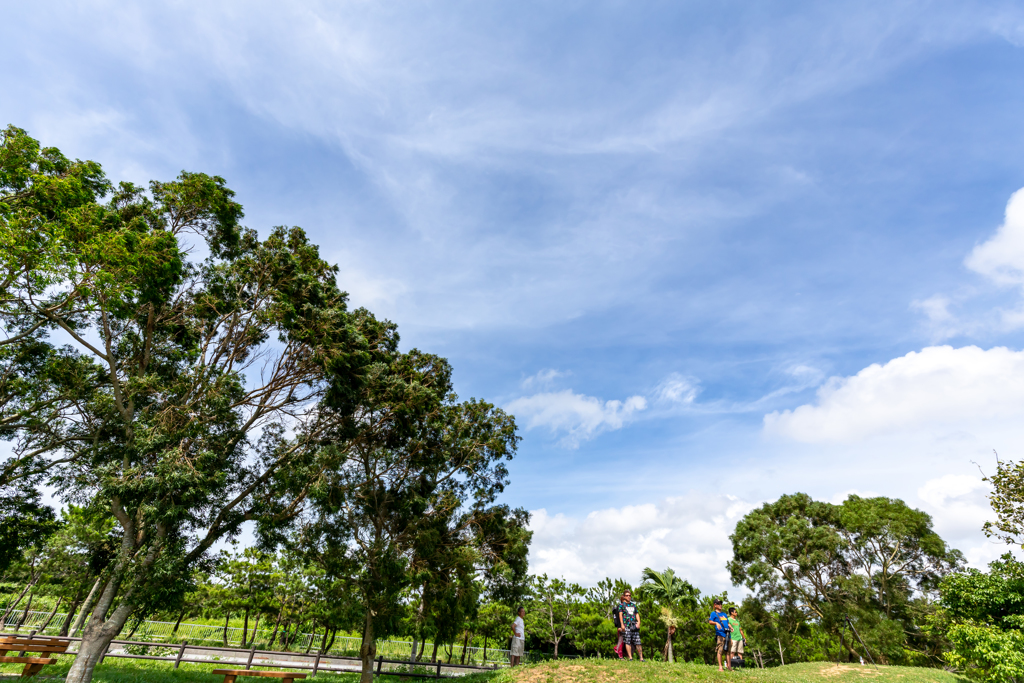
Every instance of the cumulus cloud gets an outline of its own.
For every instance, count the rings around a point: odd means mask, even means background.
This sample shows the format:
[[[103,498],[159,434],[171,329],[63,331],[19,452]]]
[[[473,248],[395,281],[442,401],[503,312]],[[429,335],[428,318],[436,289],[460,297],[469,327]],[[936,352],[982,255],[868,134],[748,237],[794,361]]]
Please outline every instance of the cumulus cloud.
[[[854,441],[878,434],[909,430],[936,423],[947,425],[973,420],[1013,417],[1019,414],[1024,404],[1024,353],[1001,347],[985,350],[972,346],[965,347],[935,346],[894,359],[884,364],[873,364],[851,377],[833,377],[818,390],[816,403],[803,405],[793,410],[776,411],[764,416],[764,430],[768,434],[811,443]]]
[[[670,566],[705,592],[719,591],[732,586],[725,565],[731,558],[731,546],[728,538],[740,518],[756,506],[752,503],[730,496],[692,490],[685,496],[665,498],[655,502],[593,511],[583,518],[549,514],[546,509],[533,510],[530,528],[534,533],[530,554],[531,572],[562,576],[585,585],[593,585],[607,575],[637,583],[645,566],[661,570]]]
[[[1004,222],[990,239],[974,248],[964,262],[967,267],[1001,284],[1010,285],[1024,285],[1024,189],[1020,189],[1012,195],[1006,207]]]
[[[637,394],[622,401],[616,400],[603,401],[595,397],[583,395],[567,389],[561,391],[541,392],[530,396],[518,398],[507,404],[506,409],[525,423],[526,429],[547,428],[554,433],[564,433],[563,444],[572,447],[577,447],[581,441],[589,439],[603,431],[620,429],[633,418],[635,414],[647,408],[647,399]]]

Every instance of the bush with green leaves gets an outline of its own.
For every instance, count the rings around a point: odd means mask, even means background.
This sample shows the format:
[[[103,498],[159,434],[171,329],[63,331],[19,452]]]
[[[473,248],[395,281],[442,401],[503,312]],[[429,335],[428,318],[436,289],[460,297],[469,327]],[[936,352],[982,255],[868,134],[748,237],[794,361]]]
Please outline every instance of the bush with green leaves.
[[[989,565],[989,571],[984,573],[973,569],[947,577],[941,584],[941,600],[951,621],[948,634],[953,649],[944,655],[949,664],[982,681],[1024,681],[1024,565],[1008,554]]]

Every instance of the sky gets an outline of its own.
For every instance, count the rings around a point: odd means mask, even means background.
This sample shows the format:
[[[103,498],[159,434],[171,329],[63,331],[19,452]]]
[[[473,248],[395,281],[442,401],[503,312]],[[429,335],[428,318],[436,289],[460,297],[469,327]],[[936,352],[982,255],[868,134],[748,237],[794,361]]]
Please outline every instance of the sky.
[[[984,474],[1024,453],[1024,73],[1024,7],[1015,2],[545,2],[53,2],[6,3],[0,34],[0,126],[11,122],[72,157],[100,161],[113,180],[172,180],[182,169],[222,175],[246,209],[245,224],[265,234],[273,225],[301,225],[334,264],[350,300],[398,323],[404,348],[421,348],[450,358],[459,395],[489,400],[515,414],[523,436],[503,501],[532,511],[531,569],[590,585],[608,575],[636,582],[643,567],[672,568],[706,592],[742,593],[725,570],[736,520],[763,503],[797,491],[839,504],[850,494],[898,497],[932,515],[936,530],[978,567],[1007,551],[979,531],[990,515]]]

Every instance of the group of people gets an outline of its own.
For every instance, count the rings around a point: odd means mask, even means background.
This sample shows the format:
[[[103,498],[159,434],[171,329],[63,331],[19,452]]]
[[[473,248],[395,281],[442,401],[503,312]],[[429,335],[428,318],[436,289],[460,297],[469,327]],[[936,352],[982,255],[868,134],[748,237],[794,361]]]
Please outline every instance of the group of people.
[[[742,662],[745,636],[739,621],[737,609],[733,606],[726,612],[722,611],[723,602],[715,599],[708,623],[714,626],[716,637],[716,653],[719,670],[733,670],[732,661],[734,655]],[[640,661],[644,661],[640,636],[641,619],[638,607],[632,600],[631,591],[627,590],[622,593],[619,604],[612,609],[613,622],[618,632],[618,639],[614,650],[620,659],[627,658],[632,661],[634,649]],[[517,616],[513,623],[510,656],[510,665],[515,666],[521,663],[525,645],[525,609],[520,606],[517,611]],[[675,632],[675,626],[669,626],[669,636]]]
[[[708,622],[714,626],[716,635],[716,653],[719,670],[723,670],[723,650],[725,654],[725,670],[733,670],[732,661],[735,655],[742,664],[745,638],[745,634],[739,622],[737,608],[731,606],[727,613],[722,611],[722,601],[716,599],[713,603],[713,609]]]

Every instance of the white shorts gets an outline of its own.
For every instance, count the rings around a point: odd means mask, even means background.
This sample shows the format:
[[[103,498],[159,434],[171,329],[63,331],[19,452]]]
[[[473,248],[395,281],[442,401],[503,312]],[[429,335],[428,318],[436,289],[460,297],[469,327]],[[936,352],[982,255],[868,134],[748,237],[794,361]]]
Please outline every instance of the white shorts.
[[[511,645],[510,656],[515,657],[522,657],[524,653],[524,649],[525,643],[524,639],[513,637]]]

